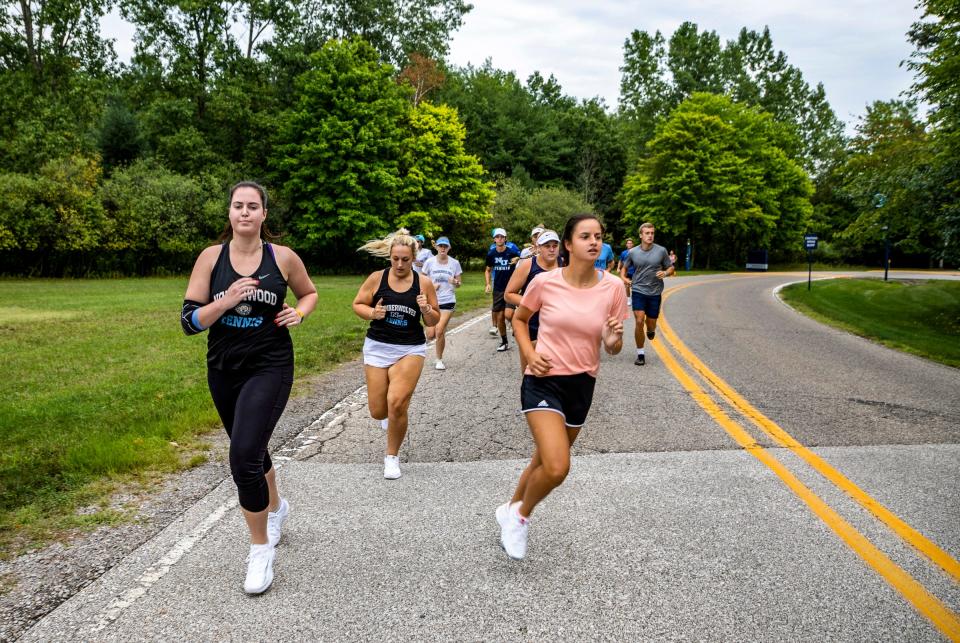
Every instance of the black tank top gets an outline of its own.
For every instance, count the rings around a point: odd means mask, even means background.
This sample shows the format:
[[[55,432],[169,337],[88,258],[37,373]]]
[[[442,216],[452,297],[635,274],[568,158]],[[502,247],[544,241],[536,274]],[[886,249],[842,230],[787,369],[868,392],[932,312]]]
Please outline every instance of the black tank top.
[[[521,289],[521,294],[525,291],[535,276],[539,274],[548,271],[539,265],[536,256],[530,258],[532,263],[522,290]],[[528,321],[528,327],[534,329],[539,329],[539,310],[532,315]]]
[[[279,327],[274,323],[276,315],[282,308],[287,290],[287,284],[276,262],[272,245],[263,243],[261,263],[256,271],[250,276],[260,280],[258,288],[253,294],[222,315],[209,329],[207,362],[209,367],[220,370],[254,369],[271,366],[289,365],[293,363],[293,346],[287,327]],[[222,298],[232,283],[244,276],[237,273],[230,264],[229,243],[224,243],[211,276],[210,301]]]
[[[373,298],[373,306],[382,299],[387,312],[384,320],[371,320],[366,336],[371,339],[385,343],[401,345],[418,345],[427,342],[420,322],[421,312],[415,298],[420,294],[419,274],[413,270],[413,284],[406,292],[398,293],[390,288],[388,280],[389,268],[383,271],[379,287]]]

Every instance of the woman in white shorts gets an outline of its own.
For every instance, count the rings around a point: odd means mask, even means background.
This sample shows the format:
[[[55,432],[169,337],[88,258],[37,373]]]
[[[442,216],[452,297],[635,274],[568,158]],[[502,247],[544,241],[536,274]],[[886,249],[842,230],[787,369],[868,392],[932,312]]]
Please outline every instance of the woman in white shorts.
[[[442,359],[445,348],[445,331],[456,306],[456,300],[455,289],[461,286],[462,267],[456,258],[449,257],[450,243],[447,237],[443,236],[438,239],[435,244],[437,255],[428,258],[421,269],[421,274],[428,276],[435,284],[439,304],[440,320],[434,327],[427,327],[426,332],[428,339],[435,340],[435,348],[437,359],[435,366],[436,370],[446,370]]]
[[[440,318],[435,288],[430,278],[416,273],[413,269],[417,241],[403,229],[384,238],[367,243],[360,248],[378,257],[390,258],[390,267],[373,273],[365,280],[353,302],[353,311],[363,319],[370,321],[363,350],[369,410],[373,418],[387,423],[387,444],[384,462],[384,478],[396,479],[401,476],[398,453],[407,431],[409,404],[423,367],[426,350],[426,341],[421,320],[428,326],[435,326]]]

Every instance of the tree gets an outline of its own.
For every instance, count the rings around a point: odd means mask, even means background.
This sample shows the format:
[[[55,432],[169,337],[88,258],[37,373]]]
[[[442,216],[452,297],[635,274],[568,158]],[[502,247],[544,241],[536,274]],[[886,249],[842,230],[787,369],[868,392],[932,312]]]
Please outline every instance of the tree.
[[[34,175],[12,173],[0,175],[0,197],[5,205],[0,214],[0,249],[17,253],[5,253],[2,269],[31,274],[59,275],[66,271],[85,273],[83,256],[98,248],[104,228],[104,213],[97,195],[100,168],[96,159],[77,157],[50,160]],[[17,266],[8,264],[7,259],[13,259]]]
[[[561,234],[568,218],[576,214],[593,211],[591,205],[577,192],[561,187],[549,186],[530,189],[514,178],[503,180],[498,184],[496,198],[492,207],[493,226],[505,228],[513,240],[526,241],[533,227],[543,224]],[[482,250],[486,251],[489,229],[481,238]]]
[[[537,90],[537,94],[527,89],[513,73],[493,68],[491,61],[487,60],[482,67],[467,66],[450,72],[445,86],[438,92],[435,101],[456,107],[467,128],[466,150],[478,157],[489,173],[510,176],[519,168],[536,182],[572,180],[575,173],[566,163],[574,154],[573,142],[559,130],[559,107],[552,104],[550,94],[556,90],[549,81],[544,81],[537,73],[530,78]]]
[[[194,106],[196,119],[204,120],[207,98],[218,65],[241,54],[230,31],[236,6],[213,0],[197,0],[190,2],[175,0],[121,0],[123,16],[137,27],[135,65],[149,65],[158,63],[166,73],[166,79],[177,95],[189,97]]]
[[[461,0],[308,0],[300,4],[300,20],[294,34],[285,37],[292,41],[324,42],[329,39],[341,40],[359,37],[371,44],[385,61],[399,69],[405,66],[412,51],[436,60],[443,59],[448,52],[450,35],[460,27],[464,17],[473,6]]]
[[[709,267],[717,262],[739,264],[749,248],[766,247],[776,251],[785,251],[794,246],[805,228],[811,211],[809,200],[812,189],[804,170],[783,151],[794,144],[790,130],[761,111],[738,104],[725,97],[699,92],[685,101],[659,126],[654,137],[647,145],[647,158],[641,162],[639,170],[626,179],[623,191],[624,222],[628,229],[635,229],[644,221],[652,221],[666,236],[691,239],[698,253],[698,263]]]
[[[466,153],[464,149],[465,129],[453,108],[422,102],[408,113],[400,167],[402,186],[400,197],[398,225],[431,236],[443,233],[459,245],[476,239],[490,221],[488,210],[494,196],[491,184],[483,179],[484,171],[476,157]]]
[[[856,217],[842,232],[840,239],[852,247],[852,251],[876,251],[888,234],[893,247],[903,254],[932,256],[939,251],[941,238],[940,223],[936,215],[937,186],[931,183],[931,169],[935,158],[925,126],[916,118],[916,105],[903,101],[877,101],[871,105],[857,127],[857,134],[852,140],[848,159],[840,171],[843,181],[843,190],[854,205]],[[878,195],[883,196],[881,206]]]
[[[706,92],[728,95],[736,101],[758,106],[779,121],[797,129],[796,150],[784,150],[793,157],[801,159],[808,171],[815,172],[819,159],[829,157],[828,149],[843,146],[842,125],[828,105],[822,85],[811,91],[798,68],[789,64],[783,51],[775,51],[768,27],[760,33],[742,28],[737,39],[722,46],[716,32],[699,32],[696,24],[685,22],[671,35],[668,45],[659,30],[652,35],[636,29],[625,42],[621,84],[620,110],[626,119],[632,136],[631,156],[642,156],[644,144],[653,136],[656,124],[694,92]]]
[[[128,107],[118,100],[114,100],[107,107],[103,114],[100,128],[98,134],[98,144],[104,170],[109,173],[115,167],[128,164],[140,156],[143,151],[143,143],[138,122]]]
[[[111,43],[100,38],[100,20],[109,10],[109,0],[3,0],[0,4],[0,69],[28,71],[37,83],[47,83],[55,87],[61,84],[64,78],[78,71],[98,76],[107,72],[115,57]]]
[[[440,69],[435,61],[414,51],[409,57],[410,62],[399,74],[398,80],[409,85],[413,90],[413,104],[417,105],[431,92],[441,87],[446,79],[444,72]]]
[[[917,73],[913,90],[914,94],[927,100],[933,107],[930,120],[934,127],[931,142],[934,157],[931,169],[931,181],[937,188],[937,197],[932,206],[942,234],[939,256],[955,265],[960,264],[960,5],[951,0],[920,0],[917,7],[923,9],[922,18],[911,26],[906,36],[916,49],[906,65]]]
[[[102,248],[107,250],[114,268],[139,274],[148,274],[160,266],[170,270],[188,270],[200,249],[214,242],[224,225],[226,209],[222,181],[208,175],[189,177],[174,173],[153,162],[141,160],[126,167],[117,169],[101,188],[100,195],[106,215]],[[164,216],[158,217],[156,212],[165,212]]]
[[[400,213],[396,196],[402,188],[400,157],[404,135],[401,124],[411,106],[407,89],[395,82],[393,68],[380,62],[378,53],[360,38],[342,42],[331,41],[312,57],[312,69],[301,76],[299,83],[299,101],[291,111],[282,116],[280,132],[271,162],[277,184],[281,185],[293,211],[292,229],[301,247],[314,256],[324,255],[348,263],[354,260],[355,250],[365,240],[386,232]]]

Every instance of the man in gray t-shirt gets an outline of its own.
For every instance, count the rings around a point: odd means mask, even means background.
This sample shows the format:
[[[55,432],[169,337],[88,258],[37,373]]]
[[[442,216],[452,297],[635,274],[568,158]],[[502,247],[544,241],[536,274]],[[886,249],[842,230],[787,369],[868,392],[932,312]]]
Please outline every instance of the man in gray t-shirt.
[[[644,344],[644,327],[648,339],[654,340],[657,320],[659,316],[664,278],[675,273],[675,269],[667,251],[664,247],[653,243],[655,231],[653,224],[645,223],[640,226],[641,243],[628,253],[620,268],[620,275],[623,280],[631,285],[631,296],[635,322],[635,338],[637,349],[636,365],[645,365]],[[627,272],[632,265],[634,269],[632,280],[627,278]]]

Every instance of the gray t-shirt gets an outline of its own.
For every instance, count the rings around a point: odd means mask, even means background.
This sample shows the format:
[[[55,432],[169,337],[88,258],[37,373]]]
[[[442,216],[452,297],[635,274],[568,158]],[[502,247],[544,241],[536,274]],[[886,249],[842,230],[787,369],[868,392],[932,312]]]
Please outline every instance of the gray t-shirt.
[[[662,279],[657,278],[656,273],[661,270],[666,271],[672,264],[668,252],[664,247],[654,243],[649,250],[644,251],[640,245],[634,247],[629,252],[624,263],[628,270],[631,265],[635,266],[635,271],[632,278],[631,290],[646,295],[661,295],[664,283]]]

